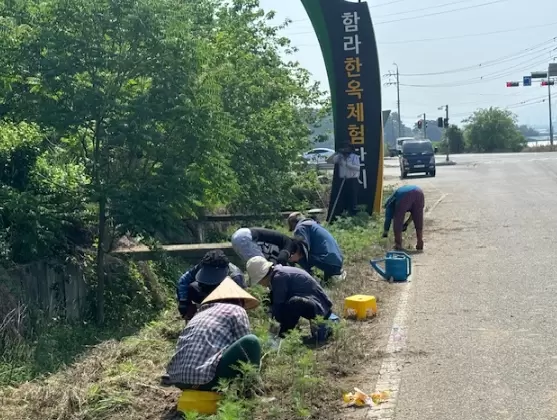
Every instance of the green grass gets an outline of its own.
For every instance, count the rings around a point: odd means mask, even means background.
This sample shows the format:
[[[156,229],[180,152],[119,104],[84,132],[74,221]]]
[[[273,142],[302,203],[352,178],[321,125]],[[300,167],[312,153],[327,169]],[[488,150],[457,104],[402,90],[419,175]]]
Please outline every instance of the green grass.
[[[159,387],[159,380],[173,352],[177,337],[183,325],[172,302],[169,309],[132,336],[102,342],[76,359],[75,352],[84,347],[83,335],[95,342],[100,337],[96,330],[81,326],[76,332],[71,329],[51,330],[35,348],[35,355],[44,357],[36,365],[50,365],[53,371],[67,363],[73,362],[70,366],[55,373],[15,387],[0,388],[0,418],[53,420],[63,418],[78,420],[132,420],[181,418],[173,410],[181,391]],[[344,320],[334,327],[333,338],[324,346],[308,345],[302,337],[309,334],[309,325],[305,323],[284,340],[279,354],[268,345],[269,330],[274,326],[262,305],[250,313],[252,329],[262,342],[264,355],[260,372],[249,366],[244,366],[245,380],[221,384],[224,398],[216,415],[207,417],[189,414],[186,419],[234,420],[243,418],[258,420],[268,419],[281,420],[333,418],[339,412],[342,393],[359,385],[362,364],[368,366],[374,360],[374,322],[356,323]],[[348,278],[346,282],[330,287],[328,291],[334,303],[334,311],[341,315],[344,297],[354,294],[375,294],[380,305],[391,290],[383,287],[383,283],[371,282],[372,273],[368,261],[392,244],[389,240],[381,238],[382,220],[361,214],[351,219],[340,219],[328,228],[338,241],[345,256]],[[161,283],[173,283],[178,269],[167,261],[152,267],[162,276]],[[33,373],[25,372],[25,364],[21,364],[20,380],[33,377]],[[264,395],[272,400],[244,397],[249,392]],[[250,289],[254,295],[263,298],[264,294],[261,287]]]

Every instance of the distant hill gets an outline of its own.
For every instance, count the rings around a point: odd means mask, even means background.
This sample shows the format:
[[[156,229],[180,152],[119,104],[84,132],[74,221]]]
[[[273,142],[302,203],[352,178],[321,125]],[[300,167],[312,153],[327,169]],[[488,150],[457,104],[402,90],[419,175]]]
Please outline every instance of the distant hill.
[[[318,124],[317,124],[310,128],[313,131],[311,136],[314,147],[324,147],[334,149],[334,124],[332,114],[322,119]],[[390,118],[383,122],[386,126],[387,121],[390,121]],[[382,113],[389,112],[391,111],[383,111]]]

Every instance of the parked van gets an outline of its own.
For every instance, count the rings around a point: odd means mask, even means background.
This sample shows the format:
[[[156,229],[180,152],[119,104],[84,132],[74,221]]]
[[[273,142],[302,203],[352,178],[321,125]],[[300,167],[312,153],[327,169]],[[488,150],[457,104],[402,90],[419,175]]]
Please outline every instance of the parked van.
[[[405,141],[411,141],[416,139],[413,137],[400,137],[396,139],[396,149],[398,154],[402,151],[402,145],[403,145]]]
[[[404,141],[402,145],[402,149],[399,153],[399,162],[401,174],[401,178],[406,178],[408,174],[415,173],[424,173],[427,175],[434,177],[436,176],[436,169],[435,154],[437,151],[437,147],[434,148],[430,140],[417,140],[413,139]]]

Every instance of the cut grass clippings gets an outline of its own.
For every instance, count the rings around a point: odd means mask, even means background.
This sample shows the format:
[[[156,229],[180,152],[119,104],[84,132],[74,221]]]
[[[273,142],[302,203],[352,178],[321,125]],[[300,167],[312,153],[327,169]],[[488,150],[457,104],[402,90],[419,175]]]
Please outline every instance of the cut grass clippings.
[[[73,365],[50,376],[0,391],[0,418],[19,420],[33,419],[50,420],[137,420],[182,418],[173,410],[181,391],[160,386],[159,381],[174,350],[176,340],[184,324],[173,307],[161,315],[160,319],[147,325],[140,333],[120,341],[108,341],[94,347]],[[212,418],[216,420],[251,419],[338,419],[342,410],[342,392],[373,383],[370,373],[379,362],[382,352],[377,347],[383,344],[375,321],[356,322],[343,320],[334,330],[333,338],[323,346],[303,344],[302,335],[309,335],[308,323],[302,325],[303,331],[296,331],[283,341],[279,352],[270,348],[267,342],[271,322],[261,306],[250,314],[253,330],[262,339],[264,356],[262,362],[261,375],[265,400],[261,398],[244,399],[239,397],[238,389],[252,384],[229,384],[225,389],[225,398],[219,406],[219,413],[210,417],[188,414],[187,420]],[[346,259],[347,280],[328,289],[334,304],[334,311],[341,316],[345,297],[355,294],[371,294],[377,297],[380,310],[386,305],[392,289],[384,282],[380,282],[369,266],[369,259],[382,253],[389,243],[380,237],[382,230],[381,221],[362,216],[350,220],[342,219],[329,228],[340,244]],[[251,291],[261,297],[262,290],[257,288]],[[253,378],[257,372],[248,372],[247,378]]]

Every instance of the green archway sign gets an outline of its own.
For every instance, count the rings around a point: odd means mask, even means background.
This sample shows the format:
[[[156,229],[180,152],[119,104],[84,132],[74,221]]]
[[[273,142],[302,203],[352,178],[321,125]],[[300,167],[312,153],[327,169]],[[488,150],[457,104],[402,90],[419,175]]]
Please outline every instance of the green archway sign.
[[[364,205],[370,214],[381,210],[383,179],[383,131],[381,101],[381,80],[375,35],[367,3],[342,0],[301,0],[311,21],[319,41],[327,70],[333,108],[335,143],[335,149],[339,150],[343,144],[350,143],[355,146],[361,162],[360,187],[358,195],[358,205]],[[331,198],[330,211],[341,184],[335,169]],[[333,215],[340,215],[345,210],[344,203],[338,202]]]

